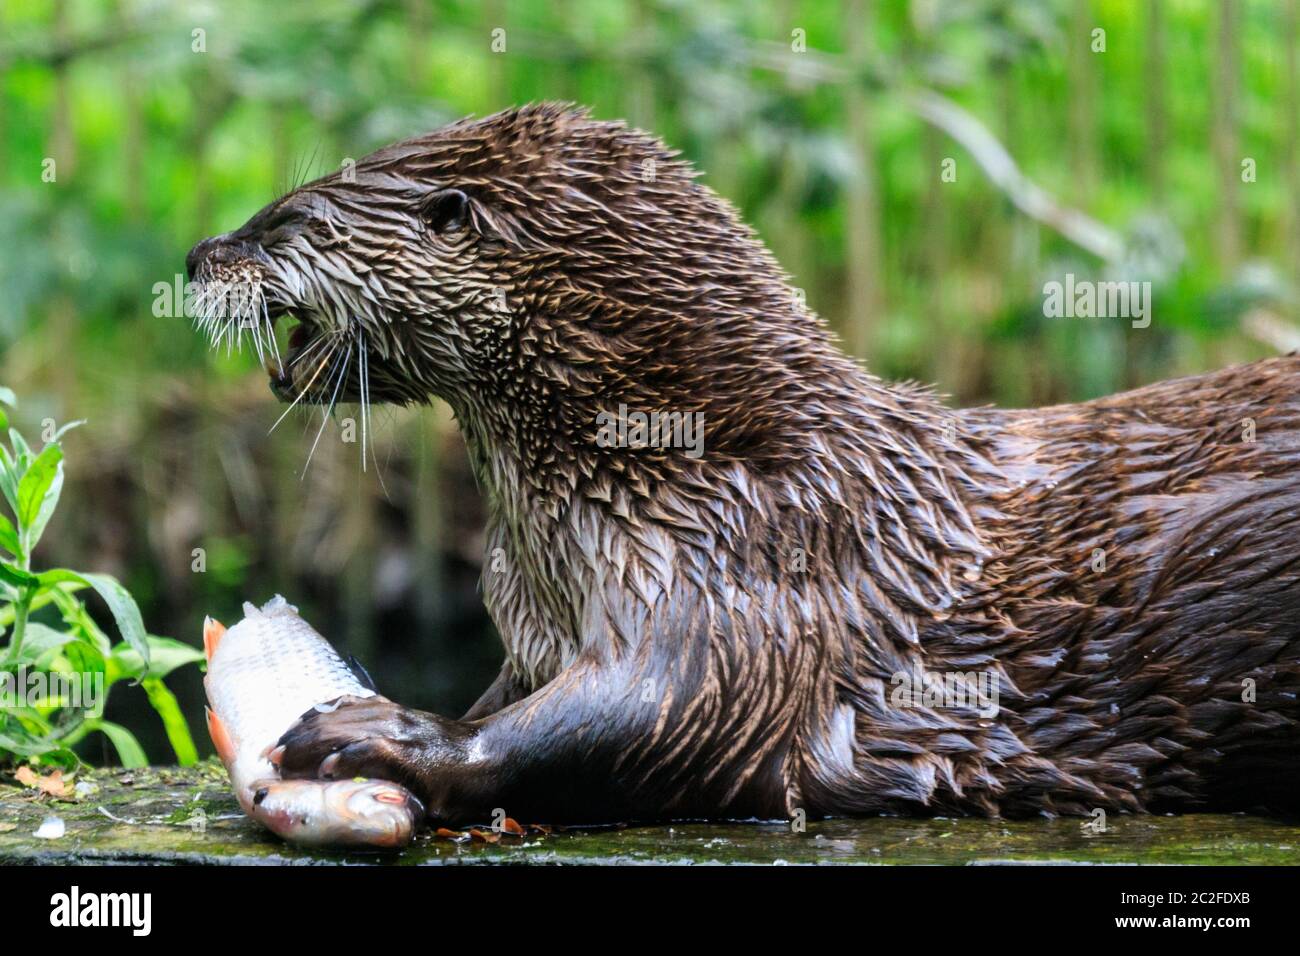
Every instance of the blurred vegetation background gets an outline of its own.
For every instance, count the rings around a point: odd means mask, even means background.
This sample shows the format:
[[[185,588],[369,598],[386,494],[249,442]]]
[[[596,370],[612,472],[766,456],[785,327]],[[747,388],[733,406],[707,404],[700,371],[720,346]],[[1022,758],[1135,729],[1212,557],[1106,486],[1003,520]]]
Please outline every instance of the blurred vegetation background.
[[[483,517],[464,454],[446,408],[376,412],[380,467],[362,471],[359,451],[332,421],[308,471],[301,475],[317,422],[306,415],[267,435],[280,412],[252,355],[213,355],[184,319],[154,317],[155,284],[174,282],[194,241],[236,227],[291,183],[325,173],[386,143],[456,119],[538,99],[574,100],[657,133],[705,171],[703,181],[734,202],[853,351],[879,376],[932,381],[959,403],[1037,404],[1080,399],[1295,347],[1300,244],[1300,92],[1297,0],[841,0],[726,3],[715,0],[364,0],[160,2],[153,0],[0,0],[0,382],[18,391],[22,424],[87,418],[66,440],[68,482],[40,561],[114,573],[136,594],[151,631],[197,642],[204,613],[236,620],[241,602],[284,592],[330,638],[366,663],[390,697],[457,716],[493,677],[501,654],[476,592]],[[1044,318],[1043,284],[1071,272],[1080,278],[1133,278],[1154,283],[1152,321]],[[155,760],[170,754],[138,688],[121,690],[107,715],[138,731]],[[202,738],[200,676],[192,667],[169,678]]]

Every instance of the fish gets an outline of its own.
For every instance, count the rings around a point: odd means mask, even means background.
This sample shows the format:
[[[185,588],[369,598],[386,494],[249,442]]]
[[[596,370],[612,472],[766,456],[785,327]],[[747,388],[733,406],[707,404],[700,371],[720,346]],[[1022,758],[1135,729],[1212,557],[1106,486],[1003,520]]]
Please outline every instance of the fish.
[[[377,779],[322,780],[282,779],[269,756],[283,733],[313,707],[325,711],[340,697],[378,697],[367,677],[364,683],[327,641],[279,594],[260,608],[245,602],[243,619],[228,629],[209,616],[204,623],[208,731],[245,814],[292,844],[318,847],[399,848],[409,843],[424,813],[419,800],[401,784]]]

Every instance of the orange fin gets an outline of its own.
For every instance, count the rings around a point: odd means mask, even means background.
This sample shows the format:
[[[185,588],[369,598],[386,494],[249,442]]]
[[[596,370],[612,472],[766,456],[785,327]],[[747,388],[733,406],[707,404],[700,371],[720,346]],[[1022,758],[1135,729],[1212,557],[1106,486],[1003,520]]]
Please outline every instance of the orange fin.
[[[228,767],[232,764],[235,751],[233,743],[224,725],[212,709],[205,707],[208,730],[211,739],[223,764]]]
[[[210,617],[205,617],[203,632],[203,640],[206,659],[210,662],[226,630],[225,626],[215,619]]]

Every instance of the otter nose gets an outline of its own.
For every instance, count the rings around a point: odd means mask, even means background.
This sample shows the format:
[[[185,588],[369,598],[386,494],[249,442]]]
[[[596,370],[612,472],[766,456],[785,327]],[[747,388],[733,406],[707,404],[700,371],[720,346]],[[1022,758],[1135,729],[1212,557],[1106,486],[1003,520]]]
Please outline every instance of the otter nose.
[[[214,249],[218,247],[222,237],[210,237],[202,240],[193,246],[186,256],[186,264],[187,278],[192,281],[200,264],[211,255]]]
[[[237,262],[251,257],[252,252],[247,243],[234,239],[228,233],[203,239],[190,250],[186,257],[187,278],[193,280],[200,264],[206,262],[212,266]]]

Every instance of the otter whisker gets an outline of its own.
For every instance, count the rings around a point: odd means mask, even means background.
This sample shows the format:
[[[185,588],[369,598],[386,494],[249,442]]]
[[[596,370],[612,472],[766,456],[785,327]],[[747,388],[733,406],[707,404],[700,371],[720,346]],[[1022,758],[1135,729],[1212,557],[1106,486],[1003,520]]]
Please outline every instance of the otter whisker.
[[[312,342],[297,355],[292,358],[291,364],[296,365],[305,359],[318,349],[327,343],[333,344],[333,339],[332,334],[320,336]]]
[[[315,165],[321,145],[320,139],[317,140],[312,149],[310,156],[306,158],[298,173],[299,180],[293,184],[293,190],[297,189],[307,182]]]
[[[306,393],[323,371],[325,374],[322,394],[332,391],[329,382],[333,381],[337,384],[336,373],[339,369],[342,359],[339,349],[339,339],[331,334],[324,342],[325,348],[315,361],[315,370],[307,386],[304,386],[300,392],[300,397]],[[305,439],[312,426],[314,411],[306,406],[301,406],[303,425],[302,435]],[[324,401],[320,403],[327,418],[329,410]]]
[[[361,332],[355,340],[358,350],[358,368],[361,414],[361,455],[362,471],[366,472],[367,432],[367,394],[368,390],[366,376],[366,350],[364,344],[364,332]]]
[[[215,308],[213,283],[211,279],[205,279],[200,286],[194,306],[200,317],[200,327],[214,349],[219,349],[225,330],[220,312]]]
[[[359,358],[361,385],[363,439],[362,459],[363,471],[366,471],[366,445],[367,435],[371,430],[371,421],[373,404],[370,398],[370,378],[368,354],[365,331],[363,327],[358,333],[361,345]],[[373,438],[371,438],[369,444],[370,455],[376,466],[376,476],[385,497],[389,498],[389,493],[383,478],[382,471],[375,449]]]
[[[335,406],[336,400],[350,364],[351,354],[351,347],[346,350],[339,350],[336,364],[340,364],[340,370],[329,402],[323,411],[322,422],[305,463],[301,478],[304,479],[331,413]]]
[[[246,330],[260,362],[266,364],[268,354],[274,355],[277,362],[282,362],[267,299],[262,287],[262,278],[247,268],[232,278],[218,280],[209,273],[201,273],[192,306],[196,327],[208,340],[213,349],[220,350],[224,344],[228,355],[241,350]]]
[[[260,316],[258,316],[256,325],[250,328],[250,336],[258,359],[259,365],[265,365],[265,358],[262,339],[262,328]],[[241,317],[241,327],[246,319],[251,320],[251,316]]]
[[[327,358],[319,363],[315,371],[304,386],[298,390],[298,394],[268,431],[268,435],[272,433],[299,403],[329,363]],[[302,356],[294,358],[294,364],[301,360]]]
[[[292,163],[289,169],[283,170],[288,176],[288,180],[280,191],[281,196],[286,195],[295,191],[306,182],[316,162],[321,146],[321,141],[318,139],[310,154],[299,153]]]
[[[270,317],[266,297],[262,295],[260,303],[262,316],[261,317],[262,326],[260,327],[265,329],[269,342],[270,349],[273,353],[277,366],[283,366],[283,361],[280,354],[274,328],[274,324]]]

